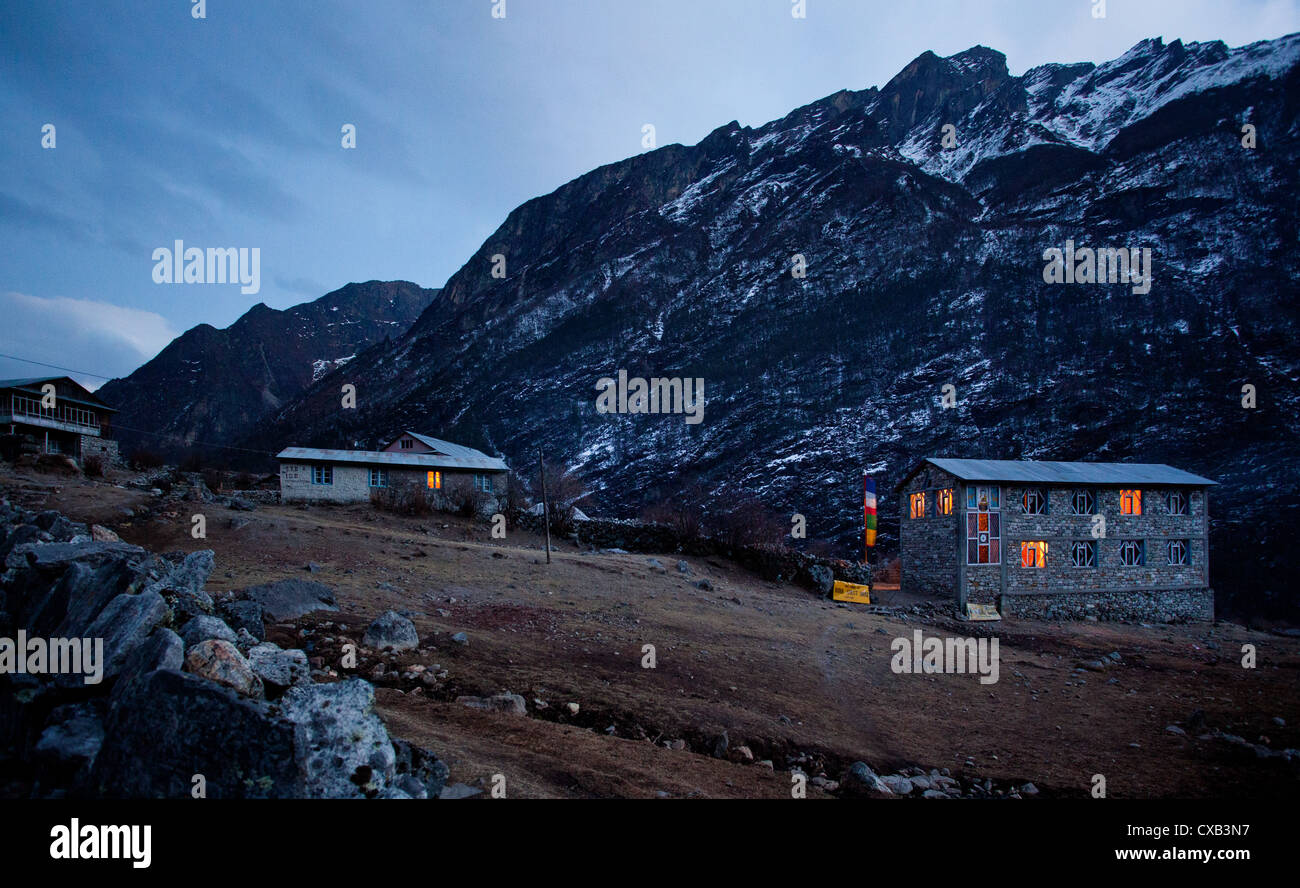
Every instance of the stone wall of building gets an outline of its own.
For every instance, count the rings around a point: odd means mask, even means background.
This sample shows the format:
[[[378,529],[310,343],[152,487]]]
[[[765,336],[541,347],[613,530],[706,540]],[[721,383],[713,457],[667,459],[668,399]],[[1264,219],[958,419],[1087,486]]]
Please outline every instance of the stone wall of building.
[[[1075,620],[1093,617],[1100,621],[1175,622],[1214,619],[1213,591],[1207,587],[1190,589],[1128,592],[1038,594],[1007,596],[1003,600],[1001,610],[1004,616],[1044,620]]]
[[[1004,613],[1026,616],[1051,613],[1066,619],[1108,613],[1107,619],[1208,619],[1214,608],[1208,581],[1208,554],[1205,536],[1207,501],[1205,491],[1182,488],[1188,499],[1187,515],[1173,514],[1168,505],[1168,488],[1143,488],[1141,515],[1121,515],[1120,489],[1089,486],[1095,504],[1088,515],[1073,515],[1070,501],[1075,488],[1009,484],[992,485],[1000,488],[1001,564],[965,565],[964,534],[958,534],[967,514],[962,482],[929,464],[908,481],[899,494],[902,591],[960,600],[957,577],[964,576],[966,602],[999,605]],[[1046,561],[1043,567],[1022,567],[1022,542],[1046,542]],[[1130,566],[1121,562],[1120,546],[1126,540],[1140,540],[1144,547],[1144,563]],[[1077,541],[1094,546],[1093,567],[1074,567],[1071,557],[1072,544]],[[1046,498],[1046,510],[1039,514],[1026,513],[1023,502],[1027,490],[1040,491]],[[1167,544],[1172,540],[1186,541],[1189,563],[1170,565]],[[953,516],[939,514],[937,493],[953,489]],[[924,517],[911,518],[911,495],[920,491],[926,495]],[[1104,515],[1104,531],[1095,536],[1093,515]]]
[[[79,435],[78,458],[84,462],[84,458],[92,456],[99,457],[105,465],[120,465],[121,463],[117,440],[90,435]]]
[[[956,479],[934,466],[926,465],[904,488],[899,495],[900,525],[900,587],[902,592],[951,598],[955,597],[958,581],[958,523],[962,514],[958,502],[959,487]],[[925,493],[925,517],[911,518],[910,501],[913,493]],[[953,507],[950,514],[940,514],[938,510],[938,494],[940,490],[952,491]]]
[[[1019,595],[1208,587],[1207,559],[1204,539],[1205,497],[1202,491],[1190,491],[1187,515],[1170,515],[1164,489],[1151,488],[1142,490],[1142,515],[1121,515],[1119,489],[1090,487],[1095,499],[1093,514],[1101,514],[1105,520],[1104,536],[1093,538],[1091,515],[1072,515],[1070,504],[1071,488],[1050,489],[1003,485],[1003,555],[1008,561],[1006,595]],[[1047,542],[1046,567],[1022,567],[1021,550],[1023,541]],[[1145,546],[1145,563],[1139,567],[1121,564],[1120,547],[1124,540],[1141,540]],[[1071,559],[1071,544],[1077,541],[1095,544],[1095,567],[1073,567]],[[1033,488],[1047,493],[1048,508],[1045,514],[1024,514],[1023,495]],[[1188,565],[1169,565],[1166,543],[1173,538],[1189,543]]]
[[[361,502],[369,500],[369,472],[368,467],[333,465],[333,484],[316,484],[312,483],[313,469],[312,464],[284,462],[280,468],[281,496],[283,502]]]
[[[312,484],[312,463],[281,462],[280,470],[281,498],[284,502],[306,501],[335,502],[367,502],[370,498],[370,466],[341,464],[333,464],[333,484]],[[444,470],[442,472],[440,495],[450,497],[474,491],[474,471]],[[393,467],[388,469],[388,486],[411,485],[428,490],[428,470],[405,467]],[[504,492],[507,473],[485,473],[492,481],[494,494]],[[435,503],[440,508],[449,507],[449,502]]]

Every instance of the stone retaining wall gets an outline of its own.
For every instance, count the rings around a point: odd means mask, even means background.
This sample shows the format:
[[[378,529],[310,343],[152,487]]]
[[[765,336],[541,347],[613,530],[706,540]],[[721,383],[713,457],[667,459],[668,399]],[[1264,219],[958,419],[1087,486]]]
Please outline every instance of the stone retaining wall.
[[[782,546],[753,546],[731,547],[716,538],[699,536],[685,537],[666,525],[638,521],[611,519],[594,519],[575,523],[577,541],[581,545],[602,549],[615,548],[638,553],[677,553],[699,557],[718,556],[728,558],[768,579],[797,583],[827,596],[835,579],[862,584],[870,583],[870,567],[864,564],[812,555]],[[515,517],[515,525],[539,533],[544,531],[542,516],[523,513]]]

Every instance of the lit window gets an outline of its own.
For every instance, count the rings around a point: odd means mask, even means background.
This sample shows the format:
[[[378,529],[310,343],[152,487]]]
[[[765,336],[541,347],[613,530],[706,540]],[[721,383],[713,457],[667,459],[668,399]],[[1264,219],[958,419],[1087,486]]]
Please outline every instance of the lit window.
[[[967,490],[967,550],[968,564],[1000,564],[1000,515],[999,511],[1000,487],[973,487]]]
[[[1086,568],[1096,567],[1096,543],[1092,541],[1074,541],[1071,546],[1071,563],[1073,567]]]
[[[370,478],[369,482],[370,487],[383,488],[388,486],[388,470],[380,468],[371,468],[369,472]]]
[[[1088,490],[1075,490],[1071,496],[1071,513],[1077,515],[1090,515],[1094,513],[1095,503],[1095,499],[1093,493]]]
[[[1171,565],[1185,565],[1189,564],[1189,546],[1187,540],[1170,540],[1167,545],[1168,549],[1168,563]]]
[[[1027,568],[1042,568],[1046,566],[1047,551],[1048,545],[1046,541],[1021,541],[1021,566]]]
[[[952,489],[943,489],[936,492],[936,514],[947,515],[951,515],[953,507],[953,493]]]
[[[1030,489],[1025,491],[1022,497],[1022,507],[1025,514],[1043,514],[1046,510],[1046,498],[1044,492],[1038,489]]]
[[[910,517],[914,519],[924,518],[925,514],[926,498],[924,492],[912,493],[909,498],[910,506]]]
[[[427,483],[428,489],[440,490],[442,487],[441,471],[429,471],[427,474]]]
[[[1135,489],[1120,489],[1120,508],[1121,514],[1130,515],[1142,515],[1142,494],[1141,490]]]
[[[320,485],[333,485],[332,466],[322,466],[318,465],[313,467],[312,483]]]
[[[1145,561],[1144,554],[1144,545],[1143,541],[1137,540],[1126,540],[1121,542],[1119,554],[1121,564],[1125,566],[1139,566],[1143,565]]]
[[[1182,491],[1170,491],[1167,496],[1168,512],[1173,515],[1188,515],[1188,498],[1186,493]]]

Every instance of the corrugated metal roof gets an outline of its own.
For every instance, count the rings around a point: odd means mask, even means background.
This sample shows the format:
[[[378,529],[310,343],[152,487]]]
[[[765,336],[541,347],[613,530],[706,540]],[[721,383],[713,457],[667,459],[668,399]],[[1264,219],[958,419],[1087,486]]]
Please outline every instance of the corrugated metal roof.
[[[66,378],[61,376],[49,376],[47,377],[38,377],[7,379],[0,379],[0,388],[5,388],[23,386]]]
[[[479,455],[471,457],[434,454],[421,454],[369,451],[321,449],[290,447],[277,454],[277,459],[319,462],[330,462],[364,464],[380,466],[406,466],[420,468],[468,469],[490,471],[508,471],[508,467],[503,460],[491,457],[469,448],[459,448]]]
[[[437,452],[451,457],[471,459],[477,458],[492,459],[488,455],[479,450],[417,433],[408,430],[404,435],[414,438]]]
[[[14,388],[32,390],[30,387],[40,384],[65,380],[70,382],[87,393],[92,400],[88,400],[65,397],[62,400],[94,407],[114,413],[120,412],[113,408],[84,386],[71,377],[65,376],[53,376],[5,379],[0,379],[0,389]]]
[[[963,480],[970,481],[1025,482],[1050,484],[1188,486],[1204,486],[1217,485],[1215,481],[1163,464],[995,460],[928,458],[923,460]]]

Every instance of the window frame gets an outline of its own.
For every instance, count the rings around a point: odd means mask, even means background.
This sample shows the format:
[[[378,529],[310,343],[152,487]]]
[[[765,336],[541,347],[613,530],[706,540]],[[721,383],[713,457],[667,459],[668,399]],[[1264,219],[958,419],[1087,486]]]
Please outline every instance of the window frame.
[[[1145,566],[1145,540],[1135,539],[1126,539],[1120,541],[1119,553],[1120,559],[1120,566],[1125,567],[1138,567]],[[1132,551],[1132,547],[1136,547],[1137,555],[1137,562],[1132,562],[1126,561],[1126,551]]]
[[[974,485],[967,488],[966,529],[966,546],[967,566],[1002,565],[1001,502],[1000,485]],[[985,518],[985,529],[979,530],[980,516]],[[980,549],[984,550],[985,560],[980,560]],[[980,534],[985,536],[984,544],[980,543]],[[972,561],[972,545],[975,557]]]
[[[1021,540],[1021,561],[1020,568],[1025,569],[1046,569],[1049,549],[1048,540]]]
[[[334,482],[333,479],[333,465],[314,464],[312,467],[312,484],[318,486],[332,486]]]
[[[1166,506],[1169,514],[1176,516],[1186,516],[1190,515],[1190,497],[1186,491],[1175,489],[1171,489],[1166,494]],[[1181,504],[1180,509],[1174,509],[1175,497]]]
[[[1166,553],[1169,566],[1187,566],[1191,564],[1190,557],[1191,552],[1189,539],[1178,538],[1180,539],[1171,539],[1166,541]],[[1174,551],[1176,545],[1181,549],[1181,560],[1174,560]]]
[[[1042,488],[1032,487],[1026,488],[1022,495],[1021,500],[1022,514],[1033,515],[1040,515],[1047,514],[1049,494]],[[1030,510],[1030,500],[1032,494],[1039,507],[1035,510]]]
[[[442,490],[442,474],[440,470],[428,470],[426,477],[426,481],[427,489],[438,491]]]
[[[1097,565],[1097,540],[1073,540],[1070,547],[1070,566],[1075,569],[1095,569]],[[1077,553],[1082,550],[1088,553],[1084,563],[1080,563]]]
[[[1143,514],[1142,493],[1142,489],[1138,488],[1121,488],[1119,492],[1120,496],[1120,515],[1140,516]]]
[[[909,496],[909,516],[910,520],[919,520],[926,517],[926,513],[927,499],[925,491],[912,492]]]
[[[369,470],[369,487],[376,489],[388,488],[389,484],[389,470],[381,467],[371,467]]]
[[[1072,515],[1083,516],[1090,516],[1096,513],[1096,495],[1092,490],[1088,489],[1080,488],[1071,491],[1070,500],[1070,511]],[[1077,501],[1081,496],[1086,498],[1086,509],[1082,511],[1079,510]]]
[[[955,495],[954,488],[944,488],[936,490],[935,505],[935,512],[936,516],[944,515],[949,516],[953,514],[953,508]]]

